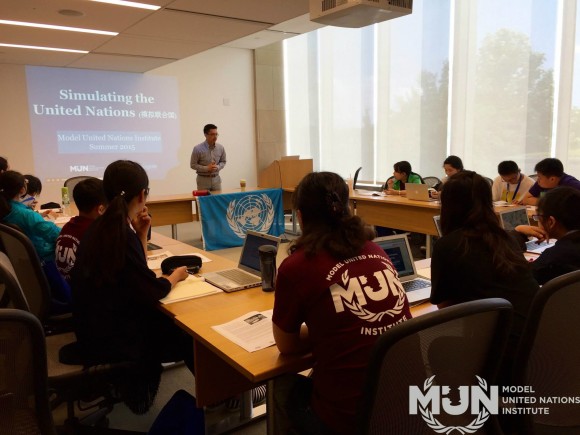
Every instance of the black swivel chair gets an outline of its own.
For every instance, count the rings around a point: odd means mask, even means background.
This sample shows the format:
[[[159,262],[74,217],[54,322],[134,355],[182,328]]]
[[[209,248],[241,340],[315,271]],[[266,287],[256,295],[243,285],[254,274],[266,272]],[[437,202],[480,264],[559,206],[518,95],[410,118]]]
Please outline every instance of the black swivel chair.
[[[556,278],[545,284],[536,295],[533,301],[514,361],[514,384],[530,386],[535,393],[531,396],[542,397],[578,397],[580,392],[580,317],[577,310],[580,305],[580,271],[575,271]],[[520,425],[524,427],[522,434],[563,435],[580,434],[580,406],[576,403],[559,403],[544,405],[550,409],[548,414],[525,415]]]
[[[31,313],[35,315],[45,327],[47,332],[62,330],[70,330],[71,324],[70,315],[51,316],[49,312],[51,307],[51,292],[38,255],[31,241],[24,233],[4,224],[0,224],[0,248],[6,255],[10,261],[20,285],[24,292]]]
[[[74,188],[79,182],[88,179],[96,178],[97,177],[87,176],[76,176],[74,177],[68,178],[64,183],[64,187],[67,187],[68,189],[70,199],[72,202],[72,196]]]
[[[428,176],[423,178],[424,184],[426,184],[431,188],[435,188],[435,186],[441,183],[441,181],[438,177],[432,176]]]
[[[117,389],[127,374],[134,370],[135,364],[128,362],[83,366],[80,356],[75,351],[76,337],[73,332],[42,337],[42,352],[44,363],[45,378],[48,369],[48,386],[51,396],[50,407],[54,408],[63,403],[67,403],[67,427],[77,433],[82,425],[98,423],[106,420],[106,415],[113,410],[114,405],[123,400],[118,394]],[[0,252],[0,281],[5,287],[5,292],[11,306],[22,312],[26,311],[35,317],[33,312],[29,312],[29,304],[8,258],[4,253]],[[75,416],[75,402],[90,397],[92,402],[85,410],[91,409],[95,411],[79,421]],[[69,360],[66,364],[61,362],[61,354],[68,356]],[[2,390],[0,381],[0,408],[2,407]],[[2,339],[0,333],[0,349]],[[0,434],[4,433],[0,427]]]
[[[0,422],[1,426],[0,433],[7,434],[31,434],[56,435],[49,404],[45,340],[42,326],[36,317],[25,311],[7,308],[0,310]]]
[[[360,434],[398,435],[403,434],[426,435],[435,433],[420,414],[410,415],[409,386],[417,386],[424,390],[427,380],[438,386],[478,385],[477,375],[493,386],[507,340],[512,316],[512,305],[504,299],[486,299],[459,304],[411,319],[390,329],[379,338],[372,351],[359,414]],[[444,416],[446,425],[465,426],[471,423],[475,417],[468,413],[460,416]],[[501,433],[496,420],[491,415],[478,434]],[[430,418],[444,418],[431,415]]]
[[[357,189],[357,183],[360,171],[362,170],[362,167],[359,167],[356,171],[354,176],[353,183],[353,190]]]

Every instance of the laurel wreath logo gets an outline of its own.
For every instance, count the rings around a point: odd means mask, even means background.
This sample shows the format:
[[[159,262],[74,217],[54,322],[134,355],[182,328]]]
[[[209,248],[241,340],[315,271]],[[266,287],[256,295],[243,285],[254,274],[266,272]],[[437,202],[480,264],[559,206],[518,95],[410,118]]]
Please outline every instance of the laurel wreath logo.
[[[394,307],[388,310],[378,313],[374,313],[361,306],[355,298],[352,303],[343,300],[344,305],[355,315],[361,319],[371,322],[379,322],[386,315],[393,317],[401,313],[406,299],[404,291],[399,291],[399,297]],[[341,275],[342,282],[345,287],[348,286],[349,280],[348,270]]]
[[[260,202],[264,204],[262,209],[267,209],[267,214],[265,219],[257,229],[261,232],[268,232],[274,221],[275,211],[271,198],[266,194],[258,195],[249,195],[244,198],[255,198],[255,202]],[[243,239],[245,237],[246,229],[235,220],[235,215],[236,205],[240,201],[232,200],[227,207],[226,214],[227,221],[229,226],[238,237]]]
[[[419,405],[419,408],[423,419],[431,429],[438,433],[443,433],[447,435],[457,432],[460,434],[470,434],[474,433],[481,428],[490,416],[489,412],[484,408],[482,408],[477,417],[466,426],[445,426],[442,424],[435,418],[430,410]],[[434,375],[424,381],[423,391],[426,393],[432,386],[435,375]],[[477,377],[479,385],[483,390],[487,391],[487,382],[478,376]]]

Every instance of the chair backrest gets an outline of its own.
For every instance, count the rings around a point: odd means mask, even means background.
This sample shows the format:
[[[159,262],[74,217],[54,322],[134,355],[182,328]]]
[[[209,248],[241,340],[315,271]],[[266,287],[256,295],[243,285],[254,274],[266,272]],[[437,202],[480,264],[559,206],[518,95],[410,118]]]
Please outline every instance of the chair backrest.
[[[493,185],[493,180],[491,178],[483,176],[483,177],[488,183],[491,188]]]
[[[441,181],[438,177],[434,176],[428,176],[423,178],[424,184],[427,184],[430,188],[434,188],[435,186],[441,182]]]
[[[528,178],[530,178],[535,181],[537,181],[537,176],[538,178],[537,174],[532,174],[528,176],[530,177]]]
[[[91,179],[96,177],[88,176],[76,176],[74,177],[68,178],[64,183],[64,187],[68,187],[69,196],[71,203],[73,200],[73,192],[74,188],[79,182],[84,180],[87,179]]]
[[[486,299],[459,304],[414,318],[395,326],[379,337],[371,355],[359,414],[360,434],[434,434],[433,429],[428,426],[421,413],[410,415],[410,386],[417,386],[424,391],[429,378],[434,385],[451,387],[451,391],[457,391],[452,387],[478,385],[477,375],[490,385],[494,383],[509,333],[512,315],[512,305],[504,299]],[[443,415],[446,425],[463,426],[470,424],[476,417],[467,412],[463,415]],[[480,433],[486,433],[485,428],[494,421],[489,421]]]
[[[4,287],[4,293],[2,296],[2,300],[6,299],[6,303],[1,306],[3,308],[9,307],[27,311],[31,311],[18,281],[16,274],[8,257],[4,252],[0,252],[0,283],[2,283]]]
[[[580,391],[580,317],[577,310],[580,305],[580,271],[575,271],[556,278],[545,284],[536,295],[533,301],[514,361],[514,384],[531,386],[536,397],[576,397]],[[580,413],[577,403],[559,403],[549,405],[549,414],[528,415],[525,423],[529,429],[524,433],[535,433],[531,426],[538,425],[555,426],[562,430],[566,427],[574,427],[577,433],[580,426]]]
[[[37,253],[29,238],[21,232],[4,224],[0,224],[0,239],[4,252],[9,259],[21,288],[23,289],[31,313],[35,315],[42,322],[48,318],[50,307],[50,290],[48,282],[43,270]]]
[[[356,189],[357,187],[357,183],[360,171],[362,170],[362,167],[359,167],[355,172],[354,178],[353,181],[353,189]]]
[[[56,435],[49,405],[47,382],[47,369],[45,339],[43,329],[38,319],[28,312],[14,309],[1,309],[0,314],[0,420],[2,427],[0,432],[10,434],[31,434]]]

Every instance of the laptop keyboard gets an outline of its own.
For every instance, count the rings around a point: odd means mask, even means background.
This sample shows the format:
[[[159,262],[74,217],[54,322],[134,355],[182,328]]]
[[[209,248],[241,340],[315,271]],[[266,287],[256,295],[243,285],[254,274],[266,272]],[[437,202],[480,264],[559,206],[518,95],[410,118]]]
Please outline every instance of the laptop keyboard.
[[[431,282],[427,280],[419,279],[415,279],[410,281],[404,282],[402,283],[405,290],[407,292],[418,290],[429,287],[431,286]]]
[[[259,278],[250,274],[249,274],[237,269],[229,269],[231,270],[226,270],[218,272],[218,274],[238,283],[241,285],[246,285],[251,284],[257,282]]]

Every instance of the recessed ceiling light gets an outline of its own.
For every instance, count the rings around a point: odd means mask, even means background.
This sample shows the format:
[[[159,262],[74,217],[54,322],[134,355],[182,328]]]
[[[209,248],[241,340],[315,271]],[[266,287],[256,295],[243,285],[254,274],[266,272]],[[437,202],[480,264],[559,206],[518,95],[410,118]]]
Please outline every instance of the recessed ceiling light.
[[[37,23],[22,22],[18,21],[4,20],[0,20],[0,24],[20,26],[40,28],[55,30],[59,30],[76,32],[106,35],[114,36],[118,35],[118,32],[114,32],[81,28],[53,25]]]
[[[60,48],[44,47],[36,46],[22,45],[14,44],[0,43],[0,46],[14,48],[34,49],[36,50],[57,51],[62,52],[79,53],[84,54],[89,53],[89,51],[81,50],[77,50]]]
[[[61,9],[63,10],[59,10],[58,13],[64,16],[74,17],[78,17],[86,15],[82,12],[77,10],[65,9]]]
[[[131,7],[138,8],[153,10],[157,10],[161,8],[160,6],[141,3],[131,1],[123,0],[92,0],[92,1],[111,4],[115,5]]]

